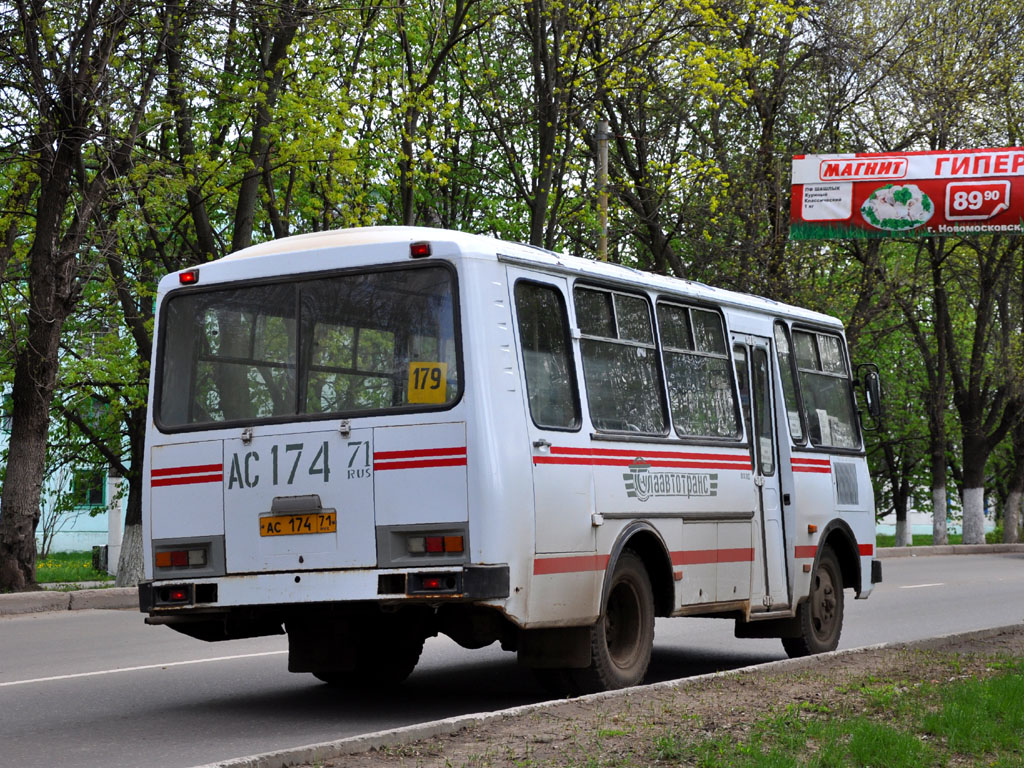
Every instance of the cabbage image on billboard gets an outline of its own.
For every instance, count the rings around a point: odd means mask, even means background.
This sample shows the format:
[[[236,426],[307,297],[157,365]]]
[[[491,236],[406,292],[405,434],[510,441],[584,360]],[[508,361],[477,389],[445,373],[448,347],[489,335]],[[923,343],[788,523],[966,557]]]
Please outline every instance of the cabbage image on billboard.
[[[1006,148],[908,153],[867,153],[836,155],[807,155],[794,157],[790,237],[796,239],[923,237],[985,233],[1024,234],[1024,148]]]

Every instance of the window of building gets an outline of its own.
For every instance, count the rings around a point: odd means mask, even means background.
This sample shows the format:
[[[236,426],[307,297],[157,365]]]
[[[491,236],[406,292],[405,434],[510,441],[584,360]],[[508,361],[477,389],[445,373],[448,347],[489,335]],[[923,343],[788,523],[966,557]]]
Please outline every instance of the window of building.
[[[106,475],[102,469],[89,469],[87,470],[75,470],[72,481],[72,499],[75,507],[96,507],[105,505]]]

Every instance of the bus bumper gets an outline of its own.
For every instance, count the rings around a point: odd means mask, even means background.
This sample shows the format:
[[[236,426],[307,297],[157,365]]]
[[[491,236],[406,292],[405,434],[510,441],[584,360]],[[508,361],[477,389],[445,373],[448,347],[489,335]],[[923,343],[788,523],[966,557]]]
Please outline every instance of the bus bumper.
[[[361,601],[376,601],[382,603],[477,601],[504,599],[510,595],[509,567],[505,565],[471,565],[451,568],[393,571],[365,570],[233,575],[205,579],[152,581],[139,583],[139,611],[153,615],[237,607]]]

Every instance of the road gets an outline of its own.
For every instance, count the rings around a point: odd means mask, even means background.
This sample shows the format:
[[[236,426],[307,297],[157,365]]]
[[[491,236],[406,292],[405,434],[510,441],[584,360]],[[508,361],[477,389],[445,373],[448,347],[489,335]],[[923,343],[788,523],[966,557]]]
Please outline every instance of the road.
[[[207,645],[163,628],[145,626],[139,614],[122,611],[80,611],[0,618],[0,764],[3,768],[68,765],[78,768],[129,766],[182,767],[307,744],[466,713],[486,711],[543,700],[543,691],[515,665],[515,656],[493,648],[465,651],[443,637],[429,640],[420,666],[399,692],[371,697],[343,695],[308,676],[288,674],[283,637]],[[896,559],[884,561],[885,579],[868,601],[854,601],[849,591],[842,647],[848,648],[888,641],[903,641],[1024,621],[1024,553]],[[707,619],[659,620],[649,682],[784,658],[778,640],[735,640],[731,621]]]

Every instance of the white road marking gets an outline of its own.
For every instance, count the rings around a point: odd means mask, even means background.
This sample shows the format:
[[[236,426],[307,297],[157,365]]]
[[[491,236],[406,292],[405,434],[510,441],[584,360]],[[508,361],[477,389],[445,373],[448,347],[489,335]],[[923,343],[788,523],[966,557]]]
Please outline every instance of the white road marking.
[[[287,650],[274,651],[183,661],[165,663],[80,673],[6,682],[0,682],[0,687],[6,687],[90,677],[174,667],[271,656],[276,655],[286,654]]]
[[[927,584],[922,584],[901,586],[900,589],[914,589],[932,587],[944,586],[944,583],[925,583]]]

